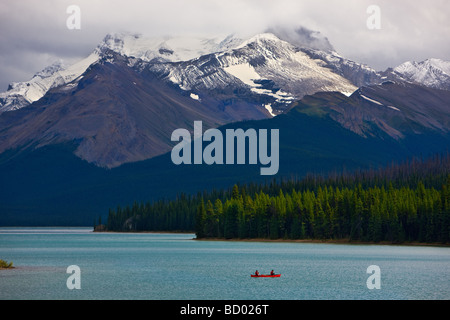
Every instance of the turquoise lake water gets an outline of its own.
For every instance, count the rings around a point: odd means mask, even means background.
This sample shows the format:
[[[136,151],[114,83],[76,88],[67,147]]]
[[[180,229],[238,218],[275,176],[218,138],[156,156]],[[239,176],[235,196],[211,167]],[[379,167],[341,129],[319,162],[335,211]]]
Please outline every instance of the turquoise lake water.
[[[202,300],[350,300],[380,299],[387,300],[425,299],[442,300],[450,299],[450,248],[430,247],[289,243],[213,241],[194,241],[194,234],[110,233],[93,233],[91,228],[0,228],[0,259],[14,262],[15,269],[0,270],[0,300],[19,299],[71,299]],[[380,289],[369,289],[366,283],[371,274],[367,273],[367,268],[372,265],[380,266]],[[73,275],[66,270],[71,265],[79,266],[79,281],[81,288],[69,290],[66,280]],[[251,278],[250,276],[257,268],[260,273],[268,273],[272,270],[283,275],[279,278]]]

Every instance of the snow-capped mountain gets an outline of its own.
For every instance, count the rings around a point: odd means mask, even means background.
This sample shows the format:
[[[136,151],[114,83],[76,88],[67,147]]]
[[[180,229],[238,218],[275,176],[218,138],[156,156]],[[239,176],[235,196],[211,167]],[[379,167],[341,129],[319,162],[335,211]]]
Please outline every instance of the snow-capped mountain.
[[[99,51],[95,50],[94,52],[84,59],[65,68],[61,61],[50,66],[35,74],[29,81],[10,84],[8,89],[6,92],[0,93],[0,112],[16,110],[29,105],[43,97],[50,89],[68,84],[81,76],[91,64],[95,63],[99,58]]]
[[[446,90],[450,90],[450,61],[446,61],[439,59],[428,59],[420,62],[408,61],[391,70],[391,74],[405,81],[416,83],[429,87]]]
[[[65,67],[62,62],[57,62],[37,73],[29,81],[14,83],[10,84],[7,91],[0,94],[0,113],[6,111],[16,110],[26,106],[42,98],[47,91],[53,88],[65,85],[79,78],[87,69],[91,65],[98,62],[104,56],[106,51],[111,50],[127,57],[132,57],[144,62],[172,62],[190,60],[209,53],[226,50],[242,42],[242,40],[231,35],[208,38],[194,37],[182,37],[148,38],[139,34],[125,33],[117,33],[115,34],[108,34],[89,56],[72,65]]]
[[[289,103],[306,95],[321,91],[338,91],[349,95],[357,89],[350,81],[324,66],[323,62],[313,58],[293,45],[280,39],[270,32],[254,36],[232,49],[202,56],[193,60],[176,63],[150,63],[140,67],[146,68],[177,85],[183,90],[191,91],[200,96],[211,95],[213,91],[222,93],[226,90],[239,88],[243,95],[248,95],[248,99],[259,100],[268,108],[272,109],[277,113],[283,112]]]
[[[379,84],[386,80],[411,82],[434,88],[450,90],[450,62],[437,59],[429,59],[422,62],[406,62],[395,68],[380,73],[368,66],[342,57],[335,50],[327,38],[318,32],[302,28],[291,30],[273,27],[266,32],[246,39],[235,35],[225,35],[206,37],[193,36],[163,37],[148,37],[134,33],[122,33],[108,34],[89,56],[75,64],[66,67],[60,61],[37,73],[28,81],[10,84],[7,91],[0,94],[0,112],[15,110],[27,106],[43,97],[50,89],[66,85],[73,85],[89,67],[107,56],[107,52],[112,51],[130,59],[130,65],[139,71],[146,70],[158,75],[162,80],[174,83],[200,101],[206,95],[223,94],[224,90],[238,92],[250,99],[260,100],[260,105],[266,107],[269,116],[282,113],[291,101],[319,91],[338,91],[350,96],[359,86]]]
[[[6,99],[23,93],[24,104],[3,106],[3,111],[22,108],[20,113],[4,112],[0,114],[0,127],[4,128],[0,137],[0,153],[6,150],[31,146],[37,147],[77,141],[75,155],[99,166],[114,167],[129,162],[144,160],[161,154],[170,150],[173,144],[169,139],[174,129],[193,125],[194,120],[202,119],[205,127],[215,127],[232,122],[270,118],[285,111],[293,101],[318,91],[338,91],[349,95],[357,89],[351,82],[324,65],[323,61],[312,58],[297,47],[270,33],[265,33],[243,40],[233,36],[192,40],[176,38],[164,39],[151,39],[131,34],[108,35],[89,57],[74,65],[66,68],[56,65],[36,75],[32,81],[15,85],[4,95]],[[31,100],[30,93],[35,87],[39,89]]]
[[[122,33],[116,33],[107,35],[98,47],[99,52],[108,49],[118,53],[124,56],[136,58],[146,62],[175,62],[191,60],[210,53],[224,51],[232,48],[240,44],[243,40],[232,35],[208,37],[193,36],[161,37],[146,37],[140,34]]]
[[[332,47],[326,38],[321,37],[319,33],[308,32],[302,28],[291,34],[276,28],[276,31],[283,39],[271,33],[260,34],[246,40],[234,35],[207,37],[171,37],[149,38],[139,34],[126,33],[108,34],[88,57],[73,65],[65,67],[60,63],[51,66],[38,73],[29,81],[11,84],[6,92],[0,93],[0,112],[15,110],[28,105],[42,98],[48,90],[68,84],[80,78],[87,68],[107,56],[107,52],[112,51],[131,59],[130,66],[136,65],[139,70],[147,69],[176,84],[185,91],[193,90],[194,96],[201,96],[203,90],[220,90],[239,87],[241,91],[248,91],[259,99],[266,108],[280,114],[288,103],[305,95],[321,91],[338,91],[350,94],[354,91],[359,83],[352,82],[349,71],[342,71],[343,60],[335,59],[338,55],[331,51]],[[347,64],[347,69],[360,68],[358,63]]]
[[[345,128],[365,137],[377,136],[378,131],[386,133],[390,138],[402,139],[404,128],[398,128],[396,119],[410,113],[414,115],[405,118],[405,126],[420,124],[416,132],[424,132],[423,128],[442,133],[447,121],[440,113],[445,111],[447,95],[425,90],[405,85],[411,82],[420,82],[433,87],[430,72],[436,81],[445,80],[447,64],[442,61],[431,60],[414,68],[407,64],[388,73],[379,73],[369,67],[347,59],[336,53],[326,38],[317,33],[310,33],[301,30],[290,34],[276,29],[276,33],[261,33],[244,40],[236,36],[200,38],[191,37],[149,38],[136,34],[108,34],[88,57],[69,67],[57,63],[36,74],[30,81],[12,84],[7,92],[0,94],[0,154],[7,150],[35,148],[66,143],[75,144],[75,155],[99,166],[111,168],[130,162],[145,160],[167,152],[174,146],[170,138],[173,129],[184,127],[191,130],[195,120],[202,119],[205,127],[216,127],[238,121],[270,119],[291,109],[292,103],[319,92],[332,92],[345,97],[352,97],[331,113],[330,117]],[[422,101],[418,96],[419,106],[407,98],[420,91],[430,102],[435,95],[436,113],[424,115]],[[399,86],[389,87],[388,80],[393,80]],[[356,108],[345,107],[350,100]],[[426,75],[412,81],[413,75]],[[362,115],[360,105],[368,110]],[[368,121],[374,125],[367,129]],[[371,88],[379,86],[375,93]]]

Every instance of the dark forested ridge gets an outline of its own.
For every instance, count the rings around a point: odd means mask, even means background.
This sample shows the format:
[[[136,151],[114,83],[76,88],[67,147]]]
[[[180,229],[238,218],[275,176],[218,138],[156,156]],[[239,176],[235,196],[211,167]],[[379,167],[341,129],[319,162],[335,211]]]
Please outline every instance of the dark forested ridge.
[[[175,200],[162,200],[151,203],[135,203],[129,207],[110,209],[106,229],[110,231],[192,231],[199,238],[252,239],[323,239],[378,242],[383,241],[394,243],[411,242],[444,243],[450,242],[450,155],[445,155],[423,160],[414,159],[400,164],[393,164],[385,169],[353,172],[346,174],[331,174],[326,177],[312,175],[300,180],[271,181],[264,184],[236,185],[228,190],[215,190],[194,195],[180,194]]]

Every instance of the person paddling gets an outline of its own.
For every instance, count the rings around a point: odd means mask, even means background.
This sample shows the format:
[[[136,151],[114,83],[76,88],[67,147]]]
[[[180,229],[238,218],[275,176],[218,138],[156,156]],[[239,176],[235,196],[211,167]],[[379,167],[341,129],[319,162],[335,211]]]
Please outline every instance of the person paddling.
[[[256,277],[257,276],[259,276],[259,273],[257,269],[255,272]]]
[[[270,275],[274,275],[274,271],[273,269],[270,273]]]

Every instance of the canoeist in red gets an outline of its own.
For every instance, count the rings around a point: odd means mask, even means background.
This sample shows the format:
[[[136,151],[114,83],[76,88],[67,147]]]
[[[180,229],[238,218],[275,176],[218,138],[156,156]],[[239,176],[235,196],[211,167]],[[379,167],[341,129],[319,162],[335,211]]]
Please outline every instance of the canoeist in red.
[[[255,272],[256,277],[257,276],[259,276],[259,273],[257,269]]]
[[[274,271],[273,269],[270,273],[270,275],[274,275]]]

